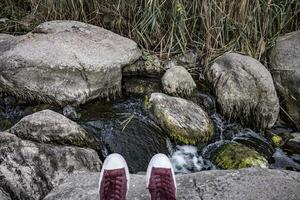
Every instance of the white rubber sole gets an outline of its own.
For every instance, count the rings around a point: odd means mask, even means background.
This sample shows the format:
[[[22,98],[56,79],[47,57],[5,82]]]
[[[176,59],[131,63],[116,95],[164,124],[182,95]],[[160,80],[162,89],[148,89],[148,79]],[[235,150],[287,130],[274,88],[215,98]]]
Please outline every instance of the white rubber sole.
[[[98,192],[100,192],[101,184],[103,178],[103,174],[105,170],[109,170],[120,169],[125,168],[126,177],[127,181],[127,190],[126,197],[127,195],[129,190],[130,180],[129,171],[128,166],[125,160],[120,154],[114,153],[112,154],[111,154],[106,158],[104,162],[100,173],[100,177],[98,185]]]
[[[153,156],[148,166],[146,176],[146,180],[147,188],[149,187],[150,177],[152,172],[152,168],[154,167],[159,168],[170,168],[172,173],[172,178],[173,176],[176,192],[177,194],[177,186],[176,182],[175,175],[172,164],[171,163],[168,157],[164,154],[157,154]]]

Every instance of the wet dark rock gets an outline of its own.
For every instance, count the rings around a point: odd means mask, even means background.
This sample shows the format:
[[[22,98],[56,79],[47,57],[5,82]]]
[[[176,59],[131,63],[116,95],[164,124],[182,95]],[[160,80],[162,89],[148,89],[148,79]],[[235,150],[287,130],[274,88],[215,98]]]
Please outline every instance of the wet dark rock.
[[[272,158],[272,165],[271,163],[270,168],[277,169],[284,169],[289,170],[296,171],[300,172],[300,164],[299,160],[298,163],[295,161],[289,156],[284,152],[281,149],[277,148],[275,153],[274,154]]]
[[[124,93],[128,96],[142,96],[149,95],[152,93],[157,92],[161,92],[161,84],[160,80],[144,78],[125,78],[123,81],[123,85]]]
[[[275,149],[270,142],[261,135],[257,133],[256,133],[250,129],[242,129],[238,134],[234,136],[233,141],[240,143],[246,146],[255,150],[260,154],[262,155],[267,159],[271,158],[275,151]]]
[[[216,111],[216,101],[214,97],[208,94],[206,94],[199,92],[195,92],[193,96],[192,96],[190,100],[202,107],[206,112],[210,115],[214,114]]]
[[[47,144],[42,144],[20,139],[14,135],[3,131],[0,135],[0,178],[0,188],[13,199],[18,200],[35,200],[42,199],[54,187],[64,180],[68,174],[71,174],[76,171],[86,171],[95,172],[100,170],[101,162],[97,154],[94,150],[75,147],[69,147],[55,146]]]
[[[63,110],[63,114],[64,116],[73,120],[78,120],[80,117],[81,116],[77,113],[75,108],[69,105],[68,105],[64,107]]]
[[[288,151],[292,152],[290,153],[295,153],[300,154],[300,133],[296,132],[297,133],[293,133],[292,132],[291,137],[287,142],[288,143],[286,143],[284,148],[288,149]]]
[[[3,131],[8,129],[12,127],[13,126],[13,122],[9,119],[5,118],[1,119],[0,117],[0,131]]]
[[[55,144],[60,145],[66,145],[84,147],[90,148],[97,149],[97,143],[94,137],[87,132],[81,127],[76,123],[72,121],[60,114],[50,110],[44,110],[25,117],[23,118],[9,130],[14,134],[23,139],[43,143]]]
[[[33,102],[29,103],[16,98],[11,96],[7,96],[5,95],[1,97],[0,98],[0,131],[6,130],[10,128],[22,118],[33,113],[43,110],[50,109],[56,111],[60,111],[61,108],[57,107],[53,105],[45,104],[40,104],[36,102]]]
[[[149,162],[152,157],[157,153],[161,153],[168,154],[168,150],[166,141],[167,139],[164,133],[157,127],[154,124],[152,125],[148,122],[142,120],[138,115],[133,115],[129,114],[120,118],[110,119],[103,119],[95,121],[88,121],[83,125],[89,132],[94,134],[98,138],[100,138],[102,145],[101,149],[105,157],[110,153],[119,153],[124,157],[128,164],[130,171],[134,173],[141,171],[146,171]]]
[[[206,73],[207,81],[212,87],[213,91],[216,96],[219,107],[226,118],[240,123],[246,127],[251,127],[257,129],[272,127],[276,121],[279,113],[279,102],[270,72],[258,61],[250,57],[234,53],[225,53],[224,55],[217,59],[213,65],[209,67]]]
[[[276,199],[285,200],[298,200],[300,195],[300,173],[290,171],[261,169],[244,169],[242,170],[215,170],[196,173],[185,175],[180,175],[176,176],[178,189],[177,195],[178,193],[177,199],[182,200],[223,200],[227,199],[236,200],[254,199],[259,200],[272,200]],[[68,200],[79,199],[92,200],[99,199],[98,192],[98,173],[82,173],[72,175],[61,184],[50,192],[44,200]],[[130,188],[128,196],[128,199],[133,200],[148,200],[149,198],[148,192],[146,188],[146,178],[142,175],[131,175]]]
[[[160,127],[149,118],[144,111],[143,106],[143,100],[139,99],[132,99],[134,98],[114,103],[97,101],[83,106],[78,110],[81,115],[80,125],[97,137],[101,144],[100,146],[103,157],[104,157],[113,152],[120,153],[125,158],[132,173],[136,173],[142,171],[146,171],[149,162],[153,155],[160,152],[161,153],[169,154],[167,146],[167,137]]]
[[[270,62],[270,67],[273,77],[276,88],[281,98],[282,98],[283,106],[288,115],[290,115],[286,117],[290,120],[300,129],[300,86],[300,56],[299,58],[300,50],[300,31],[289,33],[278,38],[274,47],[271,51],[269,56]]]
[[[223,139],[230,140],[231,140],[235,137],[234,136],[238,135],[241,130],[243,129],[241,125],[236,123],[226,123],[224,126],[222,131],[222,135]]]

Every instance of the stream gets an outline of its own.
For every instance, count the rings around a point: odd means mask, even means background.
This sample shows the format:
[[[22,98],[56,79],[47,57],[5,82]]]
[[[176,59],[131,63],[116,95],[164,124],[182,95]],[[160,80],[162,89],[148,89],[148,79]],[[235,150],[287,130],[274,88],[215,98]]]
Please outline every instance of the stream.
[[[234,141],[244,144],[252,145],[259,153],[267,155],[271,153],[269,162],[271,168],[286,169],[296,171],[300,171],[300,155],[288,153],[285,149],[274,149],[267,139],[250,129],[243,128],[239,124],[227,122],[220,114],[216,113],[214,106],[214,101],[209,94],[199,93],[203,103],[215,126],[215,137],[210,143],[204,146],[198,147],[186,145],[180,145],[173,142],[167,135],[149,116],[143,107],[143,99],[139,98],[128,98],[122,99],[112,102],[108,102],[96,100],[75,109],[69,106],[62,109],[51,105],[34,103],[27,103],[9,96],[0,98],[0,131],[8,129],[25,116],[44,109],[50,109],[63,114],[78,123],[90,133],[96,136],[101,150],[99,154],[102,160],[109,154],[114,152],[122,154],[128,163],[130,171],[133,173],[144,172],[152,156],[157,153],[165,153],[169,156],[174,167],[176,173],[188,173],[206,170],[216,169],[209,159],[210,152],[219,145],[225,142]],[[277,122],[271,131],[279,134],[294,131],[282,122]]]

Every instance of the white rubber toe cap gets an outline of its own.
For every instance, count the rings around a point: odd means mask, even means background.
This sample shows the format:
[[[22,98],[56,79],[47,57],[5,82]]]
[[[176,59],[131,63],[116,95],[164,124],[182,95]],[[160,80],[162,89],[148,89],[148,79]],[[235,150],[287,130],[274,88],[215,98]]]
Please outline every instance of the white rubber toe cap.
[[[127,166],[125,159],[119,154],[114,153],[114,154],[109,155],[105,160],[104,165],[103,163],[103,168],[106,170],[112,170],[117,169],[126,168]]]
[[[158,168],[166,168],[171,169],[173,178],[175,182],[175,188],[177,187],[175,178],[175,174],[171,163],[169,158],[164,154],[157,154],[153,156],[148,166],[147,171],[146,177],[147,185],[148,188],[149,184],[149,183],[152,170],[153,167]]]

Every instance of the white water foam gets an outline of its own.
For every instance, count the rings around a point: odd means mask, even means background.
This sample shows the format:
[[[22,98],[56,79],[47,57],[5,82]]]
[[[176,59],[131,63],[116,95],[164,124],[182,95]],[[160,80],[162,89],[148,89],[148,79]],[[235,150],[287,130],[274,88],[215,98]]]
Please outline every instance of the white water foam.
[[[171,160],[175,173],[186,173],[199,172],[199,171],[215,169],[215,167],[210,161],[203,158],[202,157],[198,152],[197,148],[194,146],[184,145],[186,146],[178,146],[177,145],[176,150],[171,156]]]

